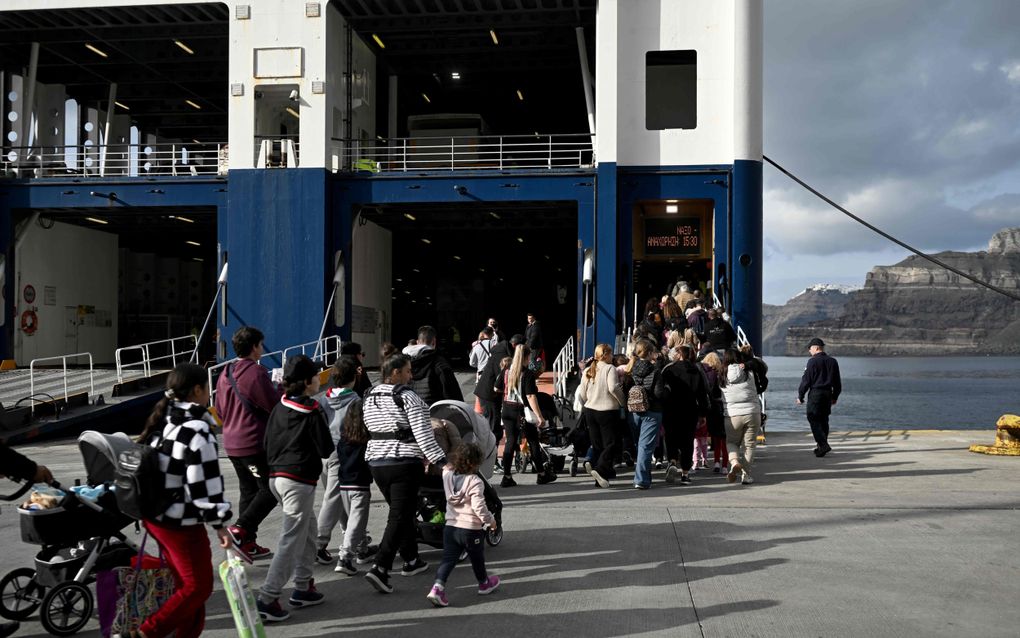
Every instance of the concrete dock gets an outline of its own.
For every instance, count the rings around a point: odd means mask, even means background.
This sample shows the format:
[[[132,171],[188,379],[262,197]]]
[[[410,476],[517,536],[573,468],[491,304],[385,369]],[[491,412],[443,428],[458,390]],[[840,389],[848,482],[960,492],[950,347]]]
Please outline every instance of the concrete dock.
[[[589,477],[563,475],[553,485],[535,486],[533,474],[522,475],[516,488],[503,490],[505,537],[500,547],[487,549],[488,568],[505,579],[502,588],[490,597],[477,597],[468,565],[457,567],[448,586],[451,607],[436,610],[426,600],[440,552],[422,548],[430,571],[407,579],[394,575],[395,594],[381,596],[362,578],[334,574],[332,567],[316,566],[316,585],[328,598],[323,606],[294,611],[289,621],[268,626],[269,635],[288,636],[555,635],[597,638],[616,636],[1016,636],[1020,625],[1020,553],[1016,535],[1020,494],[1016,486],[1020,460],[971,454],[966,445],[992,439],[990,431],[884,431],[833,433],[831,455],[815,459],[809,433],[775,433],[757,450],[753,486],[729,485],[723,476],[700,470],[690,486],[667,486],[658,470],[651,491],[635,491],[626,472],[609,490],[597,489]],[[21,451],[48,465],[64,484],[85,476],[75,444],[67,441],[20,447]],[[15,506],[5,504],[0,519],[0,571],[31,565],[35,547],[21,543]],[[236,635],[220,586],[209,601],[206,637]],[[369,525],[372,537],[381,538],[386,509],[376,492]],[[277,510],[267,519],[259,540],[273,548],[281,517]],[[45,636],[35,616],[24,623],[17,636]],[[248,570],[251,582],[258,587],[269,565],[264,560]],[[236,482],[225,464],[229,491],[236,496]],[[95,620],[79,635],[98,636]]]

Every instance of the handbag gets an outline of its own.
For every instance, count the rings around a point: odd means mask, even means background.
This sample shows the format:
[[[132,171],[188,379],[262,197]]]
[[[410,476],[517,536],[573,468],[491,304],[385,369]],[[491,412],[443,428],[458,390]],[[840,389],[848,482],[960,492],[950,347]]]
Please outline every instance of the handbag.
[[[166,565],[164,560],[160,559],[160,567],[145,567],[152,562],[145,561],[144,548],[149,533],[145,533],[140,547],[138,558],[134,566],[113,569],[117,577],[117,599],[115,615],[110,630],[112,635],[126,635],[131,631],[136,631],[147,618],[152,615],[173,595],[175,587],[173,573]]]

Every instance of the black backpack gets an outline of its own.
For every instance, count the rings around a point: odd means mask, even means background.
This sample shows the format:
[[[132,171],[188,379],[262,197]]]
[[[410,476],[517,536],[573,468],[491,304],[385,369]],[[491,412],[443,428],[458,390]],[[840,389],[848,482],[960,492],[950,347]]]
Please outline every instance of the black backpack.
[[[749,371],[753,372],[753,377],[755,384],[757,394],[761,395],[765,393],[769,383],[768,378],[766,373],[766,369],[764,365],[756,365],[749,369]]]
[[[165,473],[161,470],[159,462],[159,453],[172,455],[166,440],[161,437],[159,448],[155,448],[145,444],[136,444],[118,455],[117,462],[114,494],[119,510],[124,514],[135,520],[150,520],[163,513],[171,504],[180,500],[183,495],[183,490],[168,491],[165,486]]]

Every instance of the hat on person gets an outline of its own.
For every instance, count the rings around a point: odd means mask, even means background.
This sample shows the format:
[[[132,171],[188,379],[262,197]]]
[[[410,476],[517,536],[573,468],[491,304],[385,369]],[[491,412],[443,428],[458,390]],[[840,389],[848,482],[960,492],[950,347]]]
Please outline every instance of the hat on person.
[[[815,347],[815,346],[823,348],[826,346],[822,339],[816,337],[809,340],[808,348]]]
[[[287,359],[284,369],[284,380],[289,383],[308,380],[314,376],[323,369],[323,364],[319,362],[314,361],[305,355],[297,355]]]

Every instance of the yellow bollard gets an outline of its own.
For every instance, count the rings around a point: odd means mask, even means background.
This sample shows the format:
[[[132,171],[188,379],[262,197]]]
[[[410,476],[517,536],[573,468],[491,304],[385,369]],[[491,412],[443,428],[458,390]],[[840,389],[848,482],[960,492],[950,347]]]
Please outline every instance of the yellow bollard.
[[[969,449],[973,452],[993,455],[1020,456],[1020,416],[1009,414],[1000,417],[996,425],[996,441],[994,446],[972,445]]]

